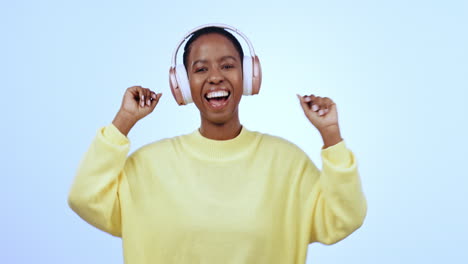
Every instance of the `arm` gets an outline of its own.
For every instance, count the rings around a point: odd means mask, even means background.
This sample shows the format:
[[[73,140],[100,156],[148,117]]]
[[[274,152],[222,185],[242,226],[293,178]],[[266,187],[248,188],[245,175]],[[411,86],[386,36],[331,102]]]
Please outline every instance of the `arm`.
[[[120,185],[125,183],[126,175],[132,173],[133,169],[132,157],[127,159],[130,143],[126,136],[137,121],[146,116],[154,110],[162,94],[157,94],[146,88],[139,86],[132,86],[126,90],[121,107],[119,111],[111,124],[100,129],[81,162],[68,196],[68,204],[79,216],[92,225],[115,236],[121,236],[121,212],[119,192]]]
[[[112,124],[100,129],[80,164],[73,183],[69,192],[68,203],[71,209],[76,212],[79,216],[90,224],[98,228],[115,236],[121,236],[120,205],[118,191],[124,176],[124,167],[129,149],[130,145],[128,139]]]
[[[303,194],[306,198],[306,207],[302,210],[312,210],[306,213],[306,219],[310,219],[311,227],[309,242],[320,242],[326,244],[333,244],[343,239],[361,226],[364,220],[367,210],[367,204],[362,191],[356,160],[352,152],[346,148],[340,132],[336,104],[329,98],[312,96],[298,97],[307,118],[319,131],[324,143],[321,154],[323,164],[321,173],[310,160],[306,161],[304,175],[300,177],[306,179]]]
[[[354,155],[350,150],[346,148],[345,142],[342,141],[321,151],[322,162],[322,171],[319,171],[310,160],[306,161],[303,177],[312,180],[309,183],[305,182],[304,196],[305,202],[304,214],[310,225],[309,243],[318,242],[329,245],[337,242],[345,238],[361,226],[364,220],[367,210],[367,205],[366,200],[362,191],[356,160]],[[310,175],[320,175],[317,177],[310,177]]]

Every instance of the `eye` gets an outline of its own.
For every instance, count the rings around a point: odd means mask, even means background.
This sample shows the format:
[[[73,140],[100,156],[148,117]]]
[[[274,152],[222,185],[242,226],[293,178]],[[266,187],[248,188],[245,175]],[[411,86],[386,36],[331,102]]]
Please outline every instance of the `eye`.
[[[221,67],[224,69],[229,69],[234,68],[234,65],[230,64],[226,64]]]
[[[195,71],[195,73],[202,72],[206,71],[207,69],[204,67],[199,67],[201,68],[196,68]]]

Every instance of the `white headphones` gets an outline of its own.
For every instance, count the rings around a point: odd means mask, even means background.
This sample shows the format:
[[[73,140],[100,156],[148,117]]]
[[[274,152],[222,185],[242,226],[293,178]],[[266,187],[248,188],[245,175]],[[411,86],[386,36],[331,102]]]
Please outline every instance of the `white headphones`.
[[[251,95],[258,94],[260,89],[262,77],[260,62],[256,54],[255,53],[252,45],[248,38],[241,32],[235,28],[228,25],[215,23],[213,24],[206,24],[195,28],[188,32],[182,39],[177,46],[173,54],[171,66],[169,72],[169,80],[171,91],[176,101],[180,105],[184,105],[193,102],[190,89],[187,73],[183,64],[176,64],[177,52],[186,39],[188,39],[192,34],[201,29],[208,27],[216,27],[230,30],[235,32],[243,38],[247,44],[249,48],[251,56],[244,56],[243,61],[243,95]]]

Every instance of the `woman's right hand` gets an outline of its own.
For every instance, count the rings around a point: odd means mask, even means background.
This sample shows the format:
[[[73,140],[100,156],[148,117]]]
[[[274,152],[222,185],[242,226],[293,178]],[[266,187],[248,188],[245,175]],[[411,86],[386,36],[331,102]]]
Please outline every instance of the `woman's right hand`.
[[[160,99],[162,95],[162,93],[157,94],[149,89],[138,86],[132,86],[127,89],[124,95],[121,107],[115,118],[112,123],[126,136],[135,123],[149,114],[154,110]]]

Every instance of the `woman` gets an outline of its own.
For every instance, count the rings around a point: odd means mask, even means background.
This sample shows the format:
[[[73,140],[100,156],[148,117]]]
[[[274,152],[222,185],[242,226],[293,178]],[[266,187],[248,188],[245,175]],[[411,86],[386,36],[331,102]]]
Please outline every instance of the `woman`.
[[[321,172],[301,149],[284,139],[251,131],[241,125],[238,110],[243,91],[243,51],[237,40],[224,29],[213,27],[196,31],[185,46],[184,63],[188,77],[192,99],[200,112],[201,127],[190,134],[162,140],[144,146],[127,157],[129,146],[127,135],[136,122],[151,113],[157,105],[162,95],[140,86],[133,86],[126,90],[121,107],[112,123],[100,129],[79,168],[68,198],[69,206],[85,220],[96,227],[115,236],[122,237],[125,263],[305,263],[308,243],[317,242],[331,245],[344,238],[361,226],[367,210],[353,153],[345,145],[340,134],[336,106],[331,99],[311,95],[298,98],[307,118],[320,131],[324,144],[322,151],[323,168]]]

